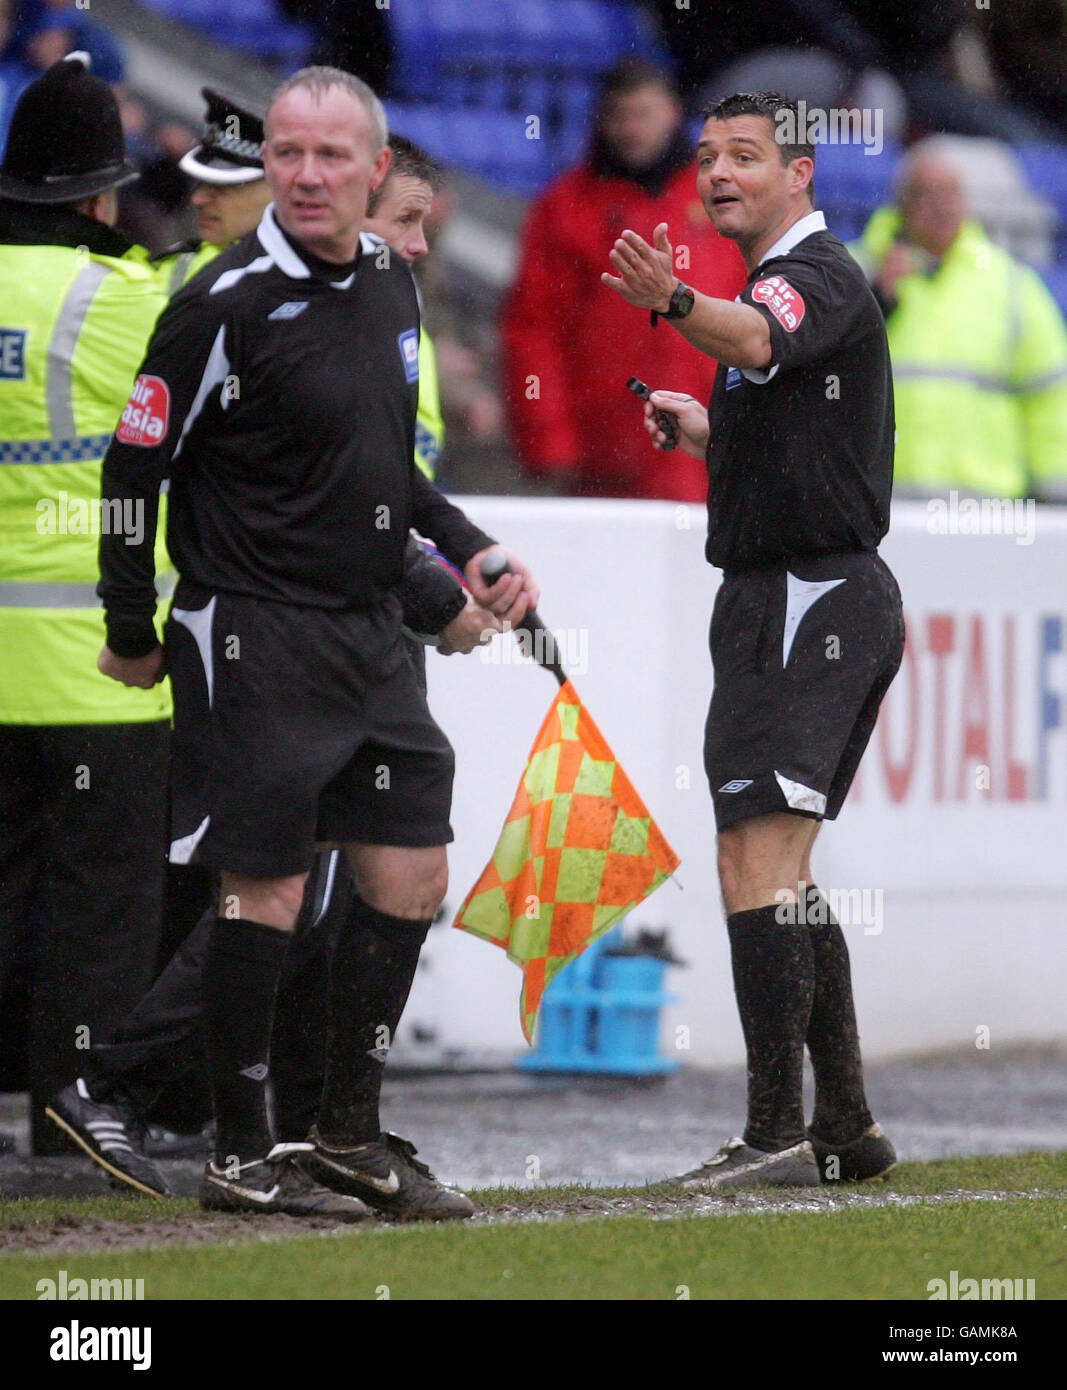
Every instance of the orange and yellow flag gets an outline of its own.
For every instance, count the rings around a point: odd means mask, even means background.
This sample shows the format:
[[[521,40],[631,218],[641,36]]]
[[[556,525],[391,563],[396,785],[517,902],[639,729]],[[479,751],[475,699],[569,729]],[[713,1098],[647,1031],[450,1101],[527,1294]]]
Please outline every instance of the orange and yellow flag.
[[[524,971],[520,1014],[524,1036],[531,1043],[544,991],[556,975],[623,916],[662,884],[680,863],[569,681],[561,687],[536,738],[506,822],[490,862],[458,912],[454,925],[501,946]]]

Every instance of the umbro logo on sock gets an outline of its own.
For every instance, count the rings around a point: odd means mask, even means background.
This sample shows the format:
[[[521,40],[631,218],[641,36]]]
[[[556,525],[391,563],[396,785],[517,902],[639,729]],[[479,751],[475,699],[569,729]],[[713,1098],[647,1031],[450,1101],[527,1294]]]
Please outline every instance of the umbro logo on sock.
[[[387,1061],[389,1049],[386,1047],[377,1047],[367,1051],[366,1055],[372,1058],[384,1066]]]
[[[263,1063],[258,1063],[240,1070],[239,1074],[255,1082],[261,1082],[266,1078],[269,1072],[269,1068],[267,1064]]]

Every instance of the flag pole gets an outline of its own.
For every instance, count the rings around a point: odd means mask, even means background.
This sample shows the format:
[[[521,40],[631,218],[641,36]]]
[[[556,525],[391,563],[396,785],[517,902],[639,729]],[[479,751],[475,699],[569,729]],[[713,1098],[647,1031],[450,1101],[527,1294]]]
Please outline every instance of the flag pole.
[[[534,661],[552,674],[561,688],[567,683],[568,677],[562,665],[561,656],[554,635],[544,624],[536,609],[530,608],[520,623],[516,624],[513,631],[527,635],[529,642],[529,654]],[[490,586],[497,582],[503,575],[515,573],[503,551],[485,558],[481,566],[482,579]]]

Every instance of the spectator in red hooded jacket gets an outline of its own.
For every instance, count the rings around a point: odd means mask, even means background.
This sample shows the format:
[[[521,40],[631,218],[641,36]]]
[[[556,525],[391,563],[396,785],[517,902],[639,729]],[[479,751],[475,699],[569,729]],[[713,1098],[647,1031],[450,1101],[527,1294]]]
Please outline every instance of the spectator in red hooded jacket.
[[[657,453],[636,428],[641,403],[625,391],[627,379],[635,374],[654,388],[662,382],[707,401],[717,365],[664,327],[655,330],[647,320],[636,332],[630,308],[599,281],[604,253],[626,226],[651,230],[660,220],[669,223],[680,276],[707,294],[731,298],[745,286],[745,269],[734,244],[720,237],[707,221],[696,193],[696,163],[679,100],[669,77],[651,64],[631,59],[605,76],[589,158],[554,182],[533,205],[525,227],[519,275],[504,311],[503,332],[507,401],[514,442],[526,471],[572,494],[704,501],[708,487],[704,465],[681,452]]]

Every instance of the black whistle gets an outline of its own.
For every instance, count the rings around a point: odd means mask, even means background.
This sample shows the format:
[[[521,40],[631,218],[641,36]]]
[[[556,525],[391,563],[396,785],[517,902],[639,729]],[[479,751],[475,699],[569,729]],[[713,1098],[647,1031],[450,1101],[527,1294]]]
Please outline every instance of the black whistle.
[[[666,442],[660,447],[665,451],[674,450],[678,445],[678,425],[675,417],[661,410],[655,410],[655,419],[657,426],[666,436]],[[627,383],[627,389],[645,401],[649,401],[651,394],[651,389],[637,377],[631,377]]]

